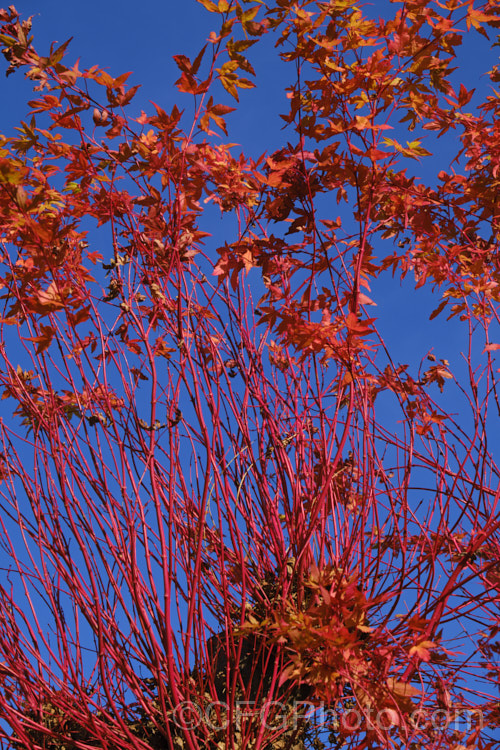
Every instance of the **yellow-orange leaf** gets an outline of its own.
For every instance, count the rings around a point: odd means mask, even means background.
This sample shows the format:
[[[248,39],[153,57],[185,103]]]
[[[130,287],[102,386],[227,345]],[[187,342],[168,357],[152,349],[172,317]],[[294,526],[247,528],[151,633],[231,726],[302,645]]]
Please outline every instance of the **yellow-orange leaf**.
[[[387,684],[390,690],[396,695],[404,697],[409,697],[419,695],[420,691],[408,683],[398,680],[395,678],[387,678]]]
[[[433,648],[437,645],[431,641],[425,640],[410,648],[409,652],[410,656],[415,656],[419,659],[423,661],[429,661],[431,657],[430,648]]]
[[[197,2],[198,2],[204,6],[209,12],[219,12],[217,5],[209,0],[197,0]]]

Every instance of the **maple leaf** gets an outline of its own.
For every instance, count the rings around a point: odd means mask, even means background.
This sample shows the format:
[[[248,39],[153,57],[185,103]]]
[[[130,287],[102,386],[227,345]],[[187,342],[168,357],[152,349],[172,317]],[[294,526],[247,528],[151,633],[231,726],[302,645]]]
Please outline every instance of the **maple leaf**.
[[[40,327],[42,333],[37,336],[33,337],[28,337],[25,339],[33,342],[37,344],[36,354],[40,354],[45,350],[49,348],[56,333],[55,329],[50,326],[46,326],[42,324]]]
[[[433,642],[428,640],[424,640],[411,647],[409,652],[410,656],[416,656],[417,659],[427,662],[431,660],[431,653],[430,649],[435,648],[436,644]]]
[[[428,383],[437,382],[441,392],[443,391],[445,380],[454,378],[448,369],[449,361],[444,359],[440,360],[440,364],[431,367],[424,373],[423,382]]]

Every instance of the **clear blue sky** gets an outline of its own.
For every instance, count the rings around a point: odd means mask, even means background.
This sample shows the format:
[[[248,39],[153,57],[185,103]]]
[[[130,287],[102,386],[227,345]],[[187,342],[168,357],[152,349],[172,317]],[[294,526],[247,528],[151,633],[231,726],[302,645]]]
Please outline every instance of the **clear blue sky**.
[[[149,109],[151,99],[167,110],[176,102],[181,106],[189,106],[189,97],[179,95],[173,84],[180,74],[171,56],[181,53],[191,57],[199,52],[211,30],[218,28],[218,17],[209,13],[194,0],[142,0],[138,3],[127,0],[92,0],[82,3],[71,0],[21,0],[14,5],[24,18],[33,14],[33,30],[38,51],[48,50],[52,41],[57,40],[60,44],[73,36],[66,61],[80,59],[80,69],[97,65],[115,76],[127,71],[134,71],[128,82],[132,85],[141,84],[141,89],[134,101],[138,114],[139,108]],[[275,66],[270,76],[271,54],[262,54],[259,44],[259,55],[255,65],[260,82],[259,99],[264,111],[285,111],[287,102],[281,85],[278,89],[277,72]],[[21,86],[21,75],[12,75],[7,80],[0,74],[0,94],[9,104],[0,115],[0,125],[3,130],[11,124],[15,125],[26,111],[26,94],[31,88]],[[270,120],[266,118],[266,129],[262,128],[262,109],[246,106],[245,117],[241,119],[238,137],[251,139],[256,150],[270,150],[268,135]],[[273,130],[278,138],[281,124],[276,117]],[[246,91],[246,104],[255,94]],[[279,98],[282,103],[282,108],[277,110]],[[273,48],[267,43],[267,52]],[[278,139],[273,146],[278,147]]]
[[[132,70],[129,85],[142,85],[129,112],[135,117],[143,109],[150,112],[152,100],[168,111],[176,103],[189,113],[192,98],[179,93],[173,84],[180,74],[171,55],[182,53],[192,57],[200,50],[211,30],[218,28],[218,16],[209,13],[194,0],[143,0],[139,3],[128,0],[88,0],[84,4],[73,0],[19,0],[14,4],[24,18],[32,14],[36,48],[44,55],[53,41],[62,42],[73,36],[66,59],[70,65],[79,57],[81,69],[97,65],[114,76]],[[445,315],[430,324],[427,317],[438,304],[428,289],[413,292],[413,280],[408,276],[401,287],[388,278],[374,283],[372,298],[379,304],[369,312],[379,319],[379,327],[389,344],[395,362],[410,363],[414,368],[433,345],[438,358],[445,358],[464,371],[460,353],[465,348],[464,329],[454,322],[446,323]],[[229,140],[241,144],[245,153],[254,157],[279,148],[294,137],[293,131],[283,131],[279,114],[287,111],[288,105],[284,90],[288,82],[294,80],[294,70],[277,64],[271,39],[264,39],[247,53],[257,72],[257,90],[241,92],[241,111],[228,116]],[[26,117],[28,99],[33,98],[31,84],[23,80],[19,72],[7,78],[0,72],[0,95],[3,106],[0,116],[0,132],[11,133],[13,127]],[[495,53],[489,53],[487,41],[474,31],[467,38],[461,52],[463,56],[457,75],[457,82],[484,90],[489,81],[478,76],[495,62]],[[447,146],[444,139],[437,142],[437,157],[406,165],[421,174],[424,180],[449,165]],[[393,14],[398,6],[385,0],[365,4],[367,14]],[[233,101],[228,95],[226,102],[232,105]]]
[[[169,111],[175,102],[181,107],[191,107],[190,97],[179,94],[173,85],[179,73],[171,58],[173,54],[182,53],[191,57],[199,51],[211,30],[217,28],[217,17],[209,14],[194,0],[87,0],[83,3],[72,0],[18,0],[15,7],[25,17],[32,15],[36,47],[44,55],[53,41],[62,42],[73,36],[66,60],[71,64],[80,57],[80,69],[97,65],[115,76],[127,71],[134,72],[128,83],[142,85],[130,113],[137,116],[140,109],[151,111],[150,99]],[[402,287],[388,279],[374,284],[372,297],[378,304],[372,314],[380,320],[380,327],[389,344],[395,362],[410,362],[414,367],[431,347],[435,346],[438,358],[445,358],[464,372],[459,353],[466,347],[465,330],[455,323],[446,323],[445,315],[432,323],[428,322],[429,313],[438,305],[427,290],[412,293],[413,282],[409,277]],[[288,110],[284,89],[288,77],[283,67],[275,65],[271,40],[265,40],[248,53],[257,71],[257,91],[241,93],[241,115],[229,116],[230,141],[241,143],[244,151],[255,157],[264,151],[273,151],[294,138],[292,131],[282,132],[279,114]],[[26,117],[28,100],[32,98],[31,84],[24,82],[19,72],[6,79],[3,73],[0,68],[0,95],[3,106],[0,112],[0,131],[10,135],[13,127]],[[466,87],[483,86],[485,82],[478,80],[478,71],[488,69],[482,60],[486,41],[477,34],[471,36],[465,52],[465,63],[459,74]],[[424,177],[449,166],[440,141],[438,157],[417,167]],[[389,4],[385,0],[376,3],[377,12],[382,12]],[[452,395],[448,403],[451,411],[457,411]],[[111,248],[100,248],[105,256],[111,254]]]
[[[84,4],[73,0],[18,0],[15,6],[24,18],[32,14],[36,48],[42,53],[47,52],[52,41],[63,42],[73,37],[66,59],[70,65],[79,57],[81,69],[97,65],[114,76],[132,70],[129,85],[142,84],[130,110],[134,117],[141,109],[151,111],[151,100],[168,110],[176,103],[190,112],[191,97],[179,93],[173,84],[180,73],[172,60],[172,55],[182,53],[192,57],[200,50],[211,30],[217,28],[218,16],[209,13],[194,0],[142,0],[138,3],[130,0],[87,0]],[[413,279],[407,278],[401,287],[388,279],[375,282],[372,296],[379,306],[369,311],[379,319],[381,331],[388,340],[395,362],[410,362],[414,367],[433,345],[436,355],[450,360],[453,367],[463,368],[460,353],[465,347],[464,330],[454,322],[446,323],[445,315],[430,324],[427,317],[438,304],[427,289],[413,293]],[[241,92],[241,111],[228,116],[229,140],[241,144],[245,153],[255,157],[265,151],[271,152],[295,137],[292,131],[283,131],[279,113],[287,112],[288,104],[284,90],[289,80],[294,81],[294,70],[277,64],[271,39],[264,39],[247,53],[257,72],[257,90]],[[489,53],[487,40],[473,31],[463,45],[456,81],[481,90],[483,94],[490,81],[478,75],[496,62],[495,51]],[[27,114],[27,101],[32,98],[31,87],[18,72],[5,79],[0,68],[0,95],[3,106],[0,115],[0,131],[8,134]],[[445,139],[436,142],[436,157],[406,165],[427,179],[449,165],[449,149]],[[395,13],[397,5],[383,0],[366,4],[367,14]],[[227,96],[226,103],[235,103]]]

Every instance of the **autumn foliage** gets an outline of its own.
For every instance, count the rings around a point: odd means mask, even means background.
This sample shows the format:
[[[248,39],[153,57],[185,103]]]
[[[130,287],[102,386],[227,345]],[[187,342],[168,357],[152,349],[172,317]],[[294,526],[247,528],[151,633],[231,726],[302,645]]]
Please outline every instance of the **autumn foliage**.
[[[474,37],[487,52],[496,41],[500,9],[498,1],[412,0],[366,9],[350,0],[199,1],[209,36],[196,58],[176,54],[178,104],[166,112],[159,103],[135,119],[129,112],[138,87],[122,75],[68,63],[68,44],[38,53],[29,20],[12,7],[0,11],[0,41],[9,74],[26,76],[34,85],[28,116],[13,135],[0,136],[0,394],[0,544],[0,732],[3,747],[52,750],[183,749],[387,748],[492,750],[499,740],[500,567],[497,362],[500,289],[500,70],[493,66],[475,93],[460,81],[461,47]],[[256,158],[231,141],[231,117],[259,81],[252,63],[269,42],[289,74],[288,110],[282,113],[282,148]],[[409,279],[433,296],[433,311],[413,323],[453,331],[464,358],[446,359],[431,339],[409,364],[400,362],[396,339],[378,323],[387,299]]]

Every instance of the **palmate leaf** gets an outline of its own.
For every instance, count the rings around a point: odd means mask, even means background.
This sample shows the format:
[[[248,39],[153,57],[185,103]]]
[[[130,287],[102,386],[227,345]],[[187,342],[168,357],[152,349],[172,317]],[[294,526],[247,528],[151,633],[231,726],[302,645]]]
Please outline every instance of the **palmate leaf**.
[[[490,745],[498,723],[494,660],[498,645],[500,531],[496,445],[499,255],[500,104],[497,69],[479,77],[476,91],[461,83],[462,41],[500,24],[495,4],[409,1],[383,18],[351,0],[329,3],[201,0],[210,22],[195,54],[174,56],[184,107],[152,105],[139,114],[129,106],[138,89],[124,74],[66,64],[67,44],[41,55],[14,7],[0,11],[0,44],[11,74],[21,67],[36,90],[15,136],[0,137],[0,394],[0,565],[6,572],[0,584],[0,740],[21,749],[73,750],[77,748],[311,750],[331,730],[330,746],[363,750],[411,747],[426,750]],[[258,97],[271,74],[275,84],[285,79],[278,137],[268,99]],[[235,135],[248,113],[271,145],[259,151]],[[331,713],[317,732],[305,712],[309,705]],[[196,726],[178,721],[182,705],[202,714]],[[464,715],[474,717],[463,731],[454,724]],[[432,726],[433,712],[454,720]],[[281,709],[293,725],[274,723]],[[435,328],[445,307],[448,328]]]

